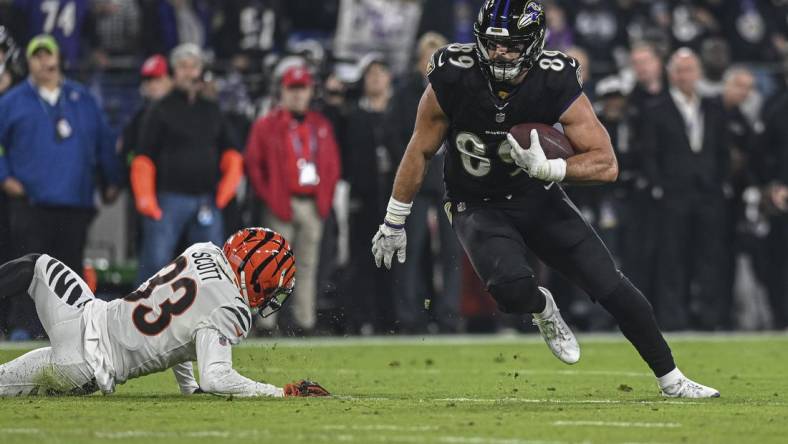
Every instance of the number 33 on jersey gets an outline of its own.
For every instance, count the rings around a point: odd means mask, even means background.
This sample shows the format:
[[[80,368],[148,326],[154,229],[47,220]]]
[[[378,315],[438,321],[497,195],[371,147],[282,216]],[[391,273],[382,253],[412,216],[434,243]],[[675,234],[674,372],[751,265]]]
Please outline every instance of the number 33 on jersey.
[[[215,329],[220,333],[228,345],[239,343],[247,334],[252,324],[252,316],[248,305],[241,296],[231,267],[218,247],[210,243],[201,243],[192,246],[147,281],[137,290],[122,299],[111,301],[107,306],[107,339],[104,343],[115,365],[115,379],[119,383],[142,374],[146,374],[155,369],[168,368],[177,363],[197,359],[194,343],[195,333],[202,328]]]

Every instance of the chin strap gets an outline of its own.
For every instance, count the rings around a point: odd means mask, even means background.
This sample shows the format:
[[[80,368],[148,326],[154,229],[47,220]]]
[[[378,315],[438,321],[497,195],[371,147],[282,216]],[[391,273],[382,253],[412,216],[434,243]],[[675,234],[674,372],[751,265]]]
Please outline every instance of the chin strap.
[[[249,304],[249,300],[247,290],[247,286],[245,276],[245,271],[241,270],[239,276],[240,274],[240,282],[241,292],[247,304],[248,306]]]

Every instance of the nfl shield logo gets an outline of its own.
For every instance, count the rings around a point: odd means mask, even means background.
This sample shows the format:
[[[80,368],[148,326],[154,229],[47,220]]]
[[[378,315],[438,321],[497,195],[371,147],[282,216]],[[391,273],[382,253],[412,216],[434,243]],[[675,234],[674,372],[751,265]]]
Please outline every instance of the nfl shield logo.
[[[495,121],[498,123],[503,123],[506,117],[505,113],[501,112],[498,112],[495,117]]]

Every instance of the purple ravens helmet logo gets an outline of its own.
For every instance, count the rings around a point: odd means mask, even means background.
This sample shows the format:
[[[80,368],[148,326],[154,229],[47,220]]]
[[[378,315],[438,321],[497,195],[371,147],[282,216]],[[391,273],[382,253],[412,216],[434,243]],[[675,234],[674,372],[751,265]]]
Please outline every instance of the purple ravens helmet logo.
[[[525,7],[523,12],[520,17],[517,25],[520,30],[527,27],[531,24],[538,21],[543,8],[542,5],[534,1],[532,1],[527,3]]]

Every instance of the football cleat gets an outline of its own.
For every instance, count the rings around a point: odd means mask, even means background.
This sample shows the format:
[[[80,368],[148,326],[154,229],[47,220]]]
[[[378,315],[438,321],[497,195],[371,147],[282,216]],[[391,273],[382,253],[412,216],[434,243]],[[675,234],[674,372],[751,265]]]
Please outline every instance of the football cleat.
[[[672,398],[715,398],[720,397],[719,390],[699,384],[681,375],[675,382],[664,387],[660,387],[662,396]]]
[[[538,313],[533,313],[533,324],[538,327],[544,340],[554,355],[563,362],[567,364],[573,364],[579,361],[580,357],[580,348],[576,338],[568,326],[563,319],[550,291],[543,287],[539,287],[546,299],[546,311],[551,312],[549,316],[543,317]]]

